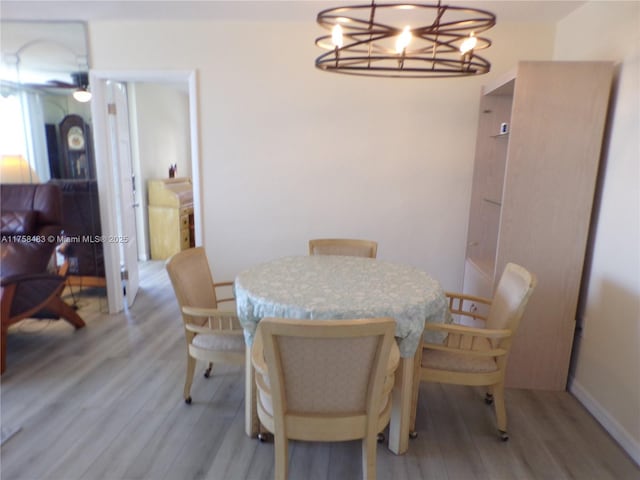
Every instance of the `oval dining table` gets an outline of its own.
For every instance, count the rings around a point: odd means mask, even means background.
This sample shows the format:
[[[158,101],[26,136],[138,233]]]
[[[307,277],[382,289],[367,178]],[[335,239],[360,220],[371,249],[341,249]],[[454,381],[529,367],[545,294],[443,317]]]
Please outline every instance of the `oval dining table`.
[[[275,317],[306,319],[313,321],[328,321],[332,319],[344,319],[390,317],[396,320],[396,335],[401,357],[392,396],[392,411],[389,429],[389,449],[397,455],[407,451],[412,411],[411,407],[418,388],[419,348],[425,322],[451,322],[446,296],[439,282],[420,270],[410,266],[369,258],[326,255],[284,257],[255,266],[241,273],[236,277],[234,285],[238,317],[243,328],[247,348],[251,347],[258,323],[262,318]],[[254,371],[247,354],[245,389],[245,427],[247,435],[254,436],[258,433]],[[428,338],[433,341],[439,338]]]

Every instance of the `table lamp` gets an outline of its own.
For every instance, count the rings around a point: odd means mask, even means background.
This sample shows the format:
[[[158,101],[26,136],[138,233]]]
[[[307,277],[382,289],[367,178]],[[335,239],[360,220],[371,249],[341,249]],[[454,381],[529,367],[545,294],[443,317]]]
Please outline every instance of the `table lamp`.
[[[3,154],[0,164],[0,183],[39,183],[40,179],[34,170],[23,156],[18,154]]]

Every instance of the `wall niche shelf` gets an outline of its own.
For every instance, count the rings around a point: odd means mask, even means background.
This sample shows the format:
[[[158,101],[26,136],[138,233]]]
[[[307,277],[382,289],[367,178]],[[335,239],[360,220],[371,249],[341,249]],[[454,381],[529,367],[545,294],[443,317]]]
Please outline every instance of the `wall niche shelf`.
[[[513,343],[505,382],[509,387],[554,390],[565,390],[575,326],[575,317],[601,149],[614,68],[611,62],[520,62],[515,70],[482,90],[473,179],[463,288],[465,293],[490,297],[507,262],[519,263],[537,276],[538,286],[531,298]],[[504,123],[509,125],[509,132],[496,134]]]

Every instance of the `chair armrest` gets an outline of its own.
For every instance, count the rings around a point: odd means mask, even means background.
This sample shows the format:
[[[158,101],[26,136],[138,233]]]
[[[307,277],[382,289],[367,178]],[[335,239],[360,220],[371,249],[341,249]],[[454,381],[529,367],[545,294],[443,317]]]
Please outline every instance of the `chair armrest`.
[[[56,280],[61,283],[65,281],[64,277],[55,274],[47,273],[28,273],[24,274],[19,274],[7,276],[0,279],[0,285],[5,286],[10,284],[14,284],[37,281],[42,280]]]
[[[489,306],[492,302],[492,299],[484,297],[476,296],[462,293],[446,291],[445,294],[448,298],[454,299],[458,299],[469,300],[474,302],[488,304]]]
[[[193,324],[185,323],[185,329],[191,332],[199,334],[210,335],[238,335],[238,336],[243,334],[242,330],[236,329],[234,328],[226,329],[210,328],[206,326],[200,326]]]
[[[437,331],[462,335],[468,335],[482,337],[490,339],[501,339],[510,337],[512,332],[507,329],[489,329],[465,326],[466,325],[452,324],[439,324],[425,323],[425,330]]]
[[[485,350],[469,348],[464,348],[458,345],[452,345],[425,343],[423,345],[423,349],[444,351],[459,354],[480,357],[497,357],[506,355],[508,351],[502,348],[490,348]]]
[[[446,324],[426,324],[425,329],[447,333],[447,336],[442,344],[427,343],[423,343],[423,349],[428,349],[446,351],[468,355],[493,357],[505,355],[507,350],[499,347],[500,340],[512,337],[512,331],[505,329],[489,329],[470,327],[462,325]]]
[[[196,333],[202,333],[217,334],[226,331],[235,331],[242,332],[242,328],[236,313],[232,311],[225,311],[217,309],[187,306],[183,306],[181,310],[183,314],[191,317],[207,319],[208,327],[203,324],[197,325],[191,322],[185,321],[185,326],[188,330],[195,331],[190,329],[197,327],[206,329]]]
[[[237,314],[232,311],[228,311],[217,309],[210,308],[196,307],[186,305],[182,307],[182,311],[184,314],[196,317],[233,317],[237,318]]]

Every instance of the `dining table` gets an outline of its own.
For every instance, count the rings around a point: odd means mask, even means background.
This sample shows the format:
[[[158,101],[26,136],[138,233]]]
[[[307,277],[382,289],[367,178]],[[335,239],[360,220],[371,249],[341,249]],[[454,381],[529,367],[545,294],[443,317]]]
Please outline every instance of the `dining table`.
[[[396,454],[404,454],[408,448],[413,401],[418,389],[421,338],[425,335],[424,328],[425,322],[451,323],[446,295],[439,282],[420,269],[407,265],[372,258],[332,255],[292,256],[280,258],[253,266],[237,275],[234,285],[238,317],[243,328],[246,346],[250,349],[260,319],[268,317],[307,319],[311,321],[329,321],[335,319],[348,319],[390,317],[396,320],[395,335],[401,357],[392,394],[392,410],[389,428],[389,449]],[[247,355],[245,378],[245,429],[248,436],[255,436],[258,432],[255,377],[249,354]],[[429,341],[441,341],[440,332],[430,333]]]

